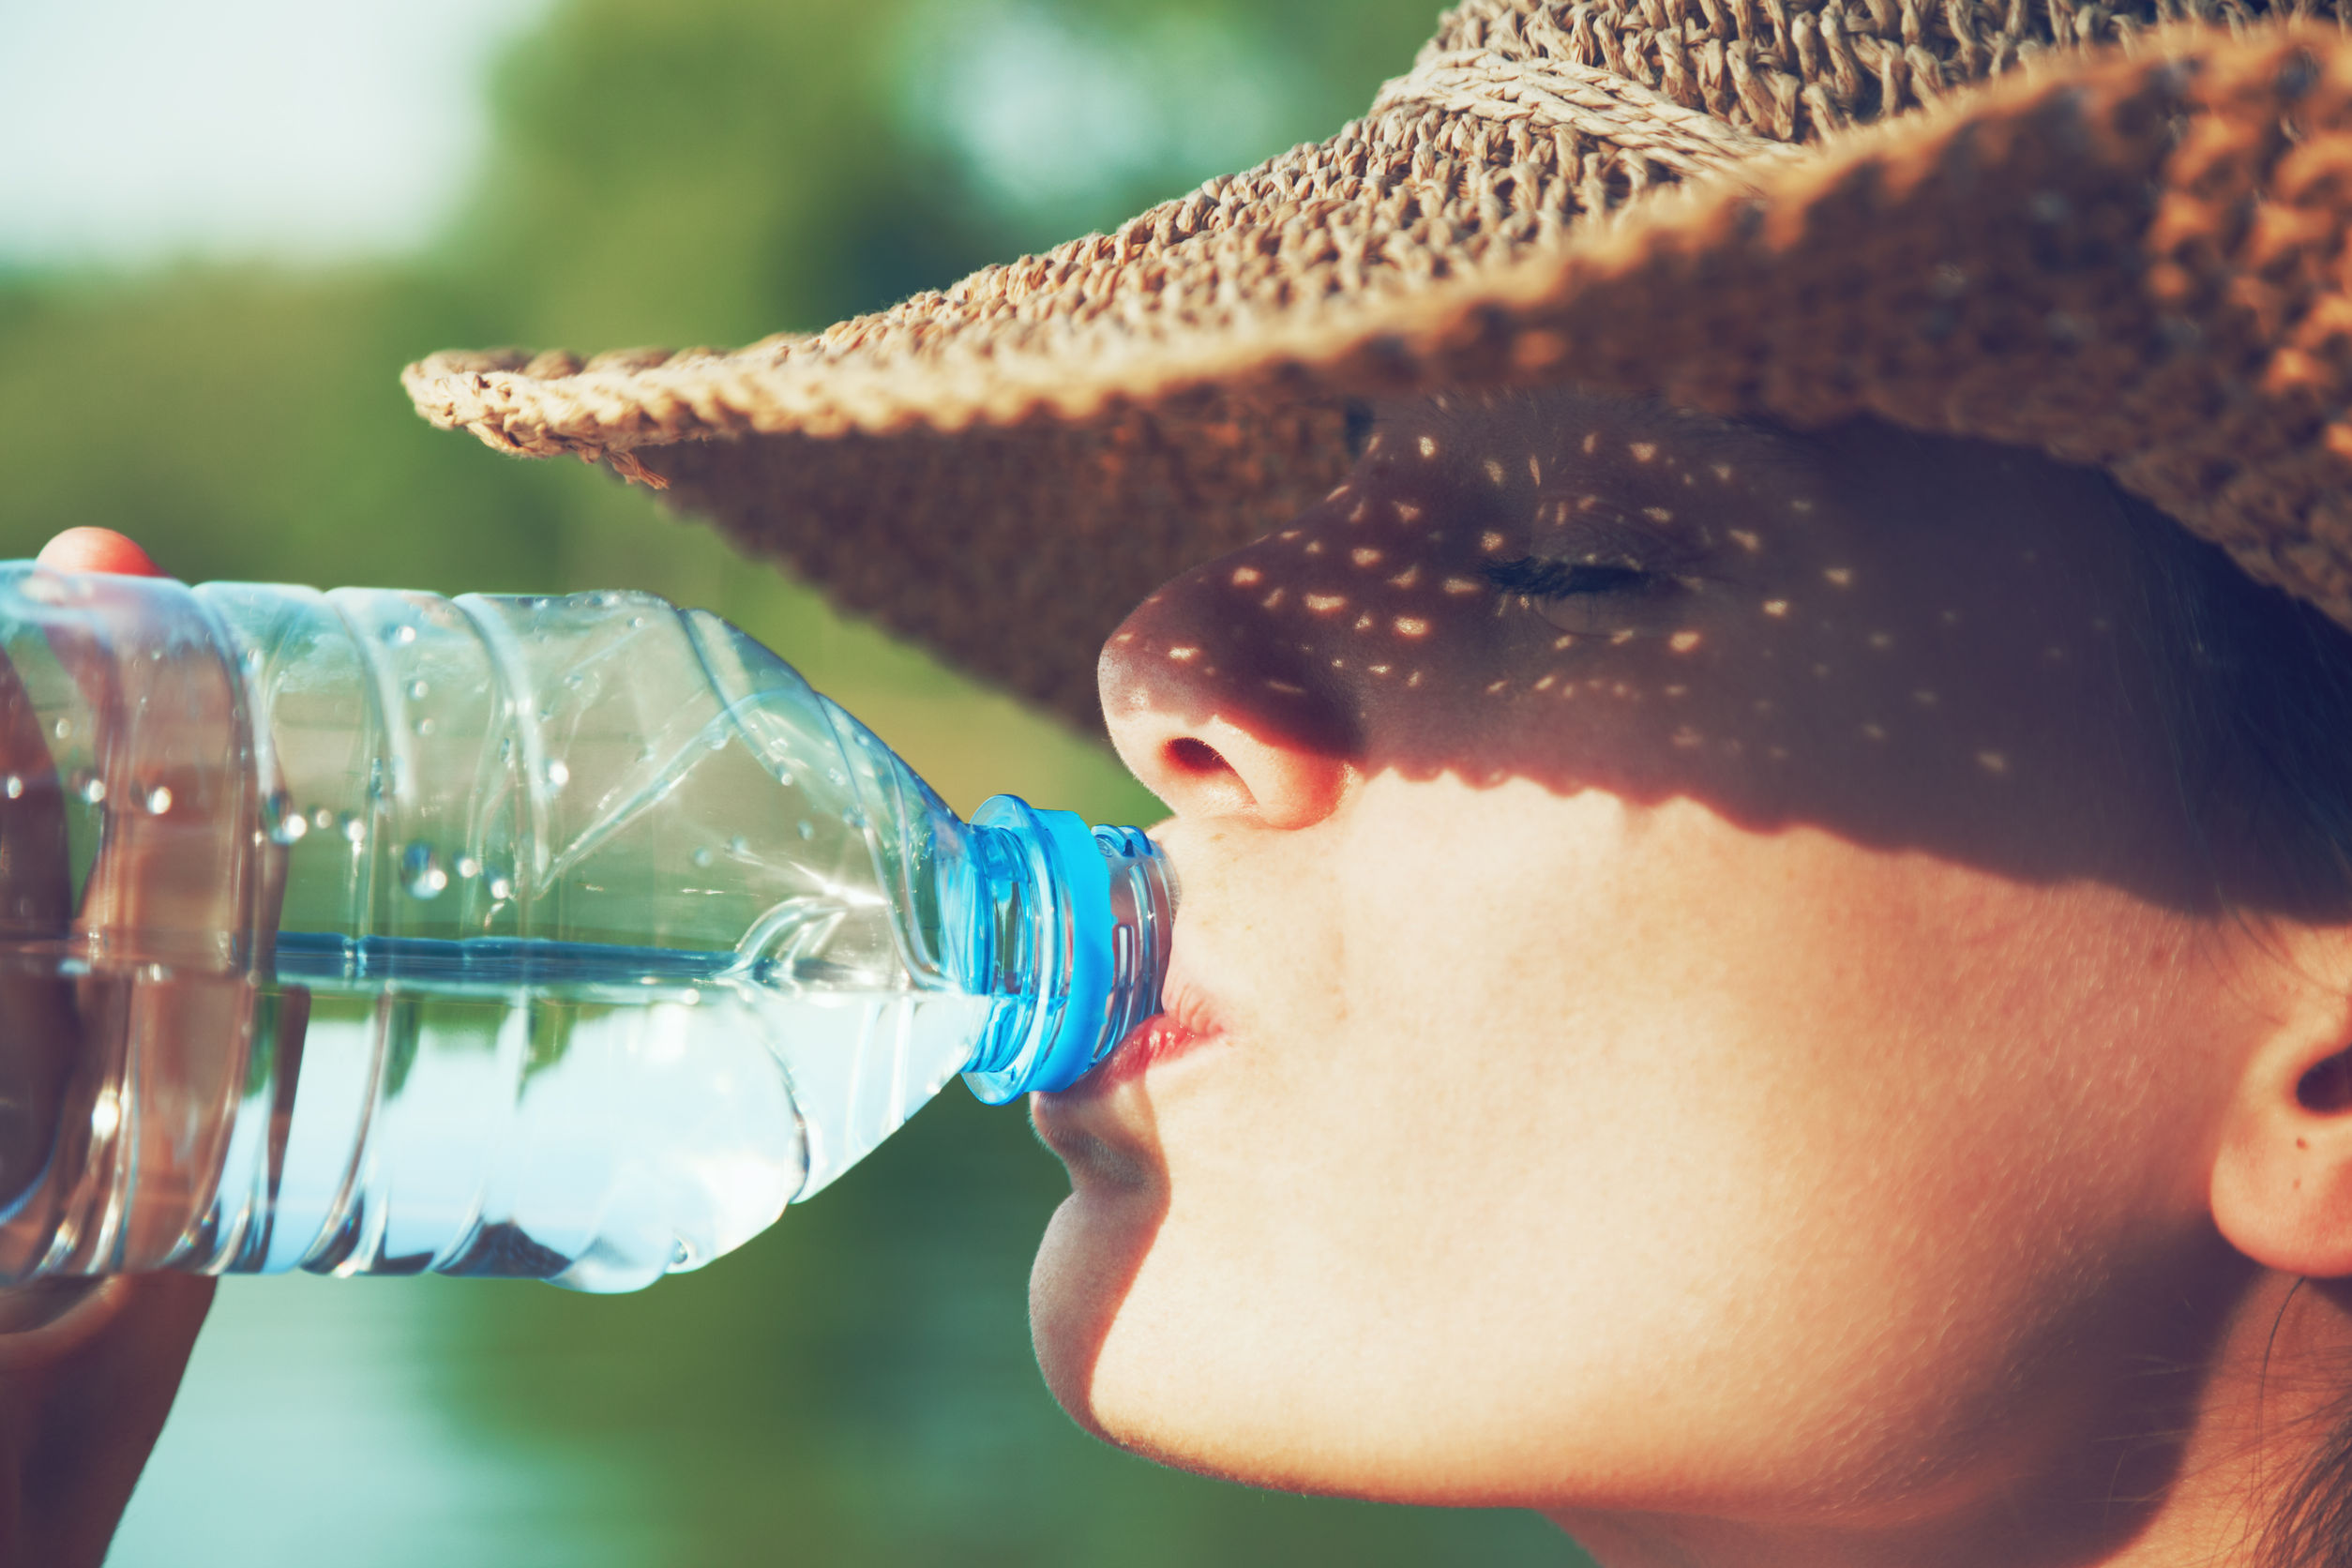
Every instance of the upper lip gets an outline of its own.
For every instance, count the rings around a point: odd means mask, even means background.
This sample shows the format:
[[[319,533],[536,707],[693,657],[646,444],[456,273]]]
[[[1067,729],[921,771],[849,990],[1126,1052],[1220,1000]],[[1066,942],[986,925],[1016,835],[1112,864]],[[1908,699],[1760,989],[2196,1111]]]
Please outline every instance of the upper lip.
[[[1212,1000],[1179,960],[1172,960],[1162,988],[1160,1018],[1186,1031],[1204,1037],[1220,1033],[1223,1027]]]
[[[1153,1063],[1183,1053],[1221,1035],[1224,1028],[1213,1002],[1180,964],[1174,960],[1161,988],[1161,1009],[1135,1027],[1107,1058],[1071,1088],[1073,1093],[1108,1087],[1137,1076]]]

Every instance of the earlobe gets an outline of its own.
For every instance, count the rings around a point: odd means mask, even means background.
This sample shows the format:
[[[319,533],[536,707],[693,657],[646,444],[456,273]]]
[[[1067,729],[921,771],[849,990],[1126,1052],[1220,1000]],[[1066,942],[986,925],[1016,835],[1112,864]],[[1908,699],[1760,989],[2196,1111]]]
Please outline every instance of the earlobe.
[[[2286,1274],[2315,1278],[2352,1277],[2352,1022],[2339,1017],[2329,1033],[2282,1033],[2247,1063],[2223,1130],[2212,1176],[2211,1201],[2215,1223],[2232,1245],[2260,1265]]]

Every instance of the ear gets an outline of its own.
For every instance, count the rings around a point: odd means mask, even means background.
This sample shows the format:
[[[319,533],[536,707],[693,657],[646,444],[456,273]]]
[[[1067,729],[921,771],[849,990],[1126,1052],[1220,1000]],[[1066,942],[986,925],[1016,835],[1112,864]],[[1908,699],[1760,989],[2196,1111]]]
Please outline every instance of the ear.
[[[2325,1279],[2352,1275],[2352,985],[2300,985],[2279,1023],[2244,1063],[2224,1121],[2210,1184],[2213,1218],[2226,1240],[2254,1262],[2287,1274]],[[2307,976],[2351,974],[2352,945],[2338,932],[2333,940],[2307,948],[2297,967]]]

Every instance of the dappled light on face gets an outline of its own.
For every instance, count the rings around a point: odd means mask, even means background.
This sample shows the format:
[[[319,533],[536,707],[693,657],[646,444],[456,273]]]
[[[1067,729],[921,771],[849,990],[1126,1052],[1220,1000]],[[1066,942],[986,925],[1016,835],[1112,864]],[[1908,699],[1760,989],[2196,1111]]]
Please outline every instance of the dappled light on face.
[[[2126,541],[2081,473],[2034,461],[2001,470],[1957,443],[1932,444],[1863,428],[1814,440],[1564,394],[1541,398],[1452,398],[1384,409],[1346,484],[1291,523],[1171,584],[1114,636],[1105,665],[1106,708],[1182,731],[1214,721],[1266,742],[1342,755],[1359,776],[1531,782],[1559,793],[1603,790],[1636,805],[1688,798],[1758,829],[1813,825],[1848,837],[1983,861],[2033,876],[2130,875],[2124,840],[2154,831],[2149,813],[2121,808],[2162,749],[2132,716],[2147,705],[2118,675],[2113,606],[2127,602]]]

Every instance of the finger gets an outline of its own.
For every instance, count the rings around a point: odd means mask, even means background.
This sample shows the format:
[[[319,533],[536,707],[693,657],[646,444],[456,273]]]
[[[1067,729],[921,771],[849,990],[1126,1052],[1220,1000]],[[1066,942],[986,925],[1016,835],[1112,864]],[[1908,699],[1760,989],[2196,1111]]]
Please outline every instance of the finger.
[[[246,972],[262,892],[257,808],[236,672],[188,612],[184,589],[115,578],[84,577],[94,603],[110,600],[106,635],[63,656],[91,704],[98,794],[98,848],[71,926],[94,958],[92,975],[78,988],[84,1063],[104,1063],[118,1084],[111,1105],[94,1104],[94,1136],[118,1145],[100,1153],[137,1186],[118,1212],[107,1266],[140,1270],[189,1261],[181,1247],[203,1234],[243,1087],[254,998]]]
[[[24,863],[25,891],[11,874],[0,878],[44,922],[53,921],[59,882],[82,882],[57,940],[12,944],[12,1072],[31,1120],[52,1100],[51,1130],[22,1161],[37,1189],[0,1227],[0,1278],[38,1264],[68,1273],[150,1269],[188,1261],[184,1241],[209,1247],[204,1225],[233,1125],[253,1009],[248,976],[263,873],[237,675],[181,587],[145,577],[39,571],[16,595],[8,654],[30,702],[28,733],[0,738],[43,764],[20,800],[41,809],[16,813],[39,846],[69,838],[70,853]],[[68,1017],[56,1018],[48,984],[68,959],[80,969]],[[61,880],[48,865],[68,860],[88,871]]]
[[[47,750],[38,712],[12,666],[0,657],[0,1211],[9,1217],[0,1228],[0,1279],[39,1254],[53,1206],[26,1200],[50,1168],[59,1137],[66,1088],[78,1050],[80,1033],[70,985],[57,977],[55,964],[72,915],[67,829],[59,779]]]
[[[84,526],[67,529],[51,539],[37,557],[39,563],[55,570],[95,572],[140,576],[165,576],[140,546],[123,535],[103,528]]]

